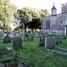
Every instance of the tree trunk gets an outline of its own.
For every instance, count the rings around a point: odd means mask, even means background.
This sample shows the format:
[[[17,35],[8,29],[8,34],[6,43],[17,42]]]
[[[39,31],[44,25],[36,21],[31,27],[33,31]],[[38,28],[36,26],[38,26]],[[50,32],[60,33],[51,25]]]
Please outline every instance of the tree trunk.
[[[33,28],[32,31],[33,33]]]

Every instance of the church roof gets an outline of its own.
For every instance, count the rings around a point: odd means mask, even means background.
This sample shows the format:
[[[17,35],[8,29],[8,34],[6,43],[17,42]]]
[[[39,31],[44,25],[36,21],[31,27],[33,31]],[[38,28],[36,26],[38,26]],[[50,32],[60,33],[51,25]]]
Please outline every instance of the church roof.
[[[54,3],[53,6],[51,10],[56,9],[57,10],[55,6],[54,7]]]
[[[53,5],[52,9],[56,9]]]

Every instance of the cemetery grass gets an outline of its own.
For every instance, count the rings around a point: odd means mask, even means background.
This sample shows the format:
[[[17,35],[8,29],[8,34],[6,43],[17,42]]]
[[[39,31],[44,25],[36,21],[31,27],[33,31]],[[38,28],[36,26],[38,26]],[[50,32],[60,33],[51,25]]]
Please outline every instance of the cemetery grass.
[[[57,54],[51,52],[47,52],[44,47],[45,46],[39,46],[39,38],[34,38],[34,40],[32,41],[22,42],[22,49],[18,49],[16,50],[12,49],[15,51],[19,54],[17,59],[20,61],[24,61],[23,62],[28,64],[30,67],[67,67],[67,57],[61,55],[57,55]],[[62,44],[55,45],[58,46],[62,47],[67,48],[67,39],[63,39],[63,40]],[[0,43],[2,46],[9,47],[13,47],[12,44],[13,43],[5,43],[4,45],[3,41],[0,41]],[[7,57],[8,57],[8,56],[7,55]]]

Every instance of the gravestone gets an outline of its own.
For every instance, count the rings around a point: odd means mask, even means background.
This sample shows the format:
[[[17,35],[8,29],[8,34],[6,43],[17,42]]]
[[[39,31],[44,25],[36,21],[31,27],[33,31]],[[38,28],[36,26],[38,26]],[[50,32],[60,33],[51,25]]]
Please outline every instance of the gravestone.
[[[19,34],[22,35],[23,35],[22,31],[20,31]]]
[[[29,37],[28,34],[24,34],[24,41],[28,41]]]
[[[55,37],[55,43],[57,44],[62,43],[62,42],[60,37]]]
[[[45,38],[40,36],[39,42],[39,46],[43,46],[45,43]]]
[[[38,32],[36,32],[35,37],[38,37],[39,36]]]
[[[9,36],[7,34],[4,39],[4,43],[10,43],[11,41]]]
[[[4,37],[4,32],[2,31],[0,31],[0,39],[3,39]]]
[[[29,38],[30,41],[33,41],[33,35],[31,34]]]
[[[55,47],[55,38],[53,37],[45,37],[45,49],[51,49]]]
[[[13,48],[22,48],[22,39],[17,37],[18,38],[14,38],[13,41]]]
[[[14,34],[12,33],[10,34],[9,35],[9,36],[11,40],[11,42],[13,42]]]
[[[65,26],[65,35],[67,35],[67,26]]]
[[[16,33],[16,37],[19,37],[19,33],[17,31]]]

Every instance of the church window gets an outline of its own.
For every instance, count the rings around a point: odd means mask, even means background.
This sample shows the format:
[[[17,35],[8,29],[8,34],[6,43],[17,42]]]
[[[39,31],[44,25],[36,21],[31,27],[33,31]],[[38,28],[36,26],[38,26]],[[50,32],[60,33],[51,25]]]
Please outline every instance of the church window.
[[[61,22],[62,24],[62,21]]]
[[[47,20],[46,23],[46,29],[50,29],[50,20]]]

